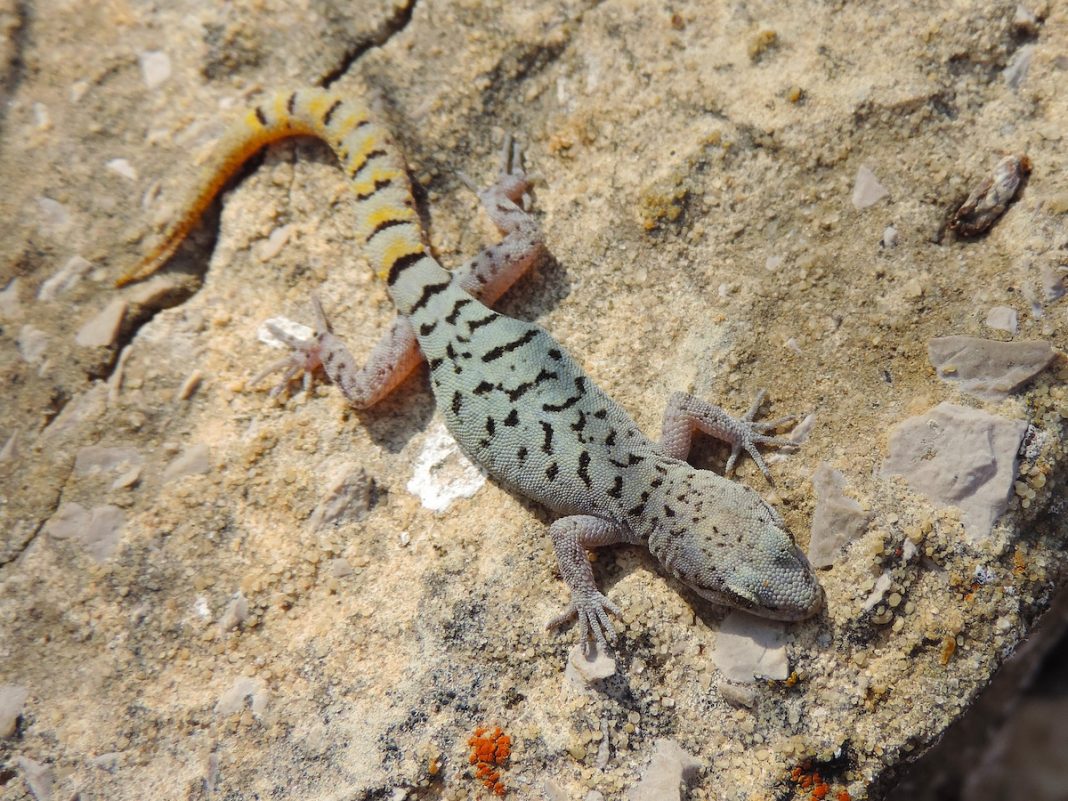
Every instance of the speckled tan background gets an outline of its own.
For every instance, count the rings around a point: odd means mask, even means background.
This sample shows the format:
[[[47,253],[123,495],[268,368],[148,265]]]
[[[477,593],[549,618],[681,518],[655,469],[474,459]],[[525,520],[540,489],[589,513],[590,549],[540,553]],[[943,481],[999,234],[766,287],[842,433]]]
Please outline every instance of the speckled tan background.
[[[1017,396],[983,404],[938,381],[927,360],[927,340],[951,333],[1010,339],[983,324],[993,305],[1018,312],[1018,337],[1065,346],[1068,302],[1050,299],[1050,277],[1068,262],[1068,17],[1062,4],[993,2],[878,3],[414,2],[43,2],[0,0],[0,372],[0,683],[26,689],[11,736],[0,739],[0,799],[352,799],[477,797],[465,742],[477,725],[501,725],[515,741],[504,777],[514,798],[616,799],[635,786],[658,738],[672,739],[701,763],[689,799],[809,798],[790,770],[813,759],[834,796],[885,797],[899,776],[968,706],[1048,604],[1064,573],[1064,357]],[[246,379],[278,354],[257,340],[259,324],[276,313],[307,322],[309,290],[319,287],[340,331],[360,352],[392,317],[387,297],[352,244],[345,182],[326,147],[305,140],[273,147],[250,168],[160,278],[116,292],[111,284],[168,218],[229,113],[269,89],[307,84],[370,95],[408,157],[435,251],[449,265],[475,253],[494,233],[455,171],[487,180],[504,133],[517,132],[541,181],[535,205],[552,257],[505,298],[500,308],[546,325],[652,434],[670,390],[688,389],[740,412],[760,386],[771,390],[771,413],[812,412],[813,430],[799,453],[773,463],[778,487],[768,495],[806,546],[815,503],[810,477],[822,461],[839,470],[872,522],[836,565],[822,572],[829,610],[817,620],[784,629],[791,681],[748,684],[746,707],[710,660],[724,612],[686,593],[634,547],[597,554],[597,580],[625,611],[616,674],[588,688],[568,683],[563,671],[575,632],[545,633],[542,626],[565,602],[541,511],[491,485],[434,513],[407,486],[437,422],[423,373],[372,412],[352,413],[329,386],[275,403]],[[879,476],[891,426],[946,400],[1033,423],[1037,441],[1003,523],[981,547],[965,546],[958,516]],[[1035,168],[1021,197],[983,239],[933,241],[948,212],[1005,152],[1027,152]],[[861,212],[851,204],[855,175],[866,164],[889,194]],[[340,480],[350,502],[327,527],[308,522]],[[879,577],[888,575],[887,602],[863,611]],[[724,453],[704,442],[696,463],[718,469]],[[768,490],[750,463],[739,479]],[[72,279],[41,288],[65,267]]]

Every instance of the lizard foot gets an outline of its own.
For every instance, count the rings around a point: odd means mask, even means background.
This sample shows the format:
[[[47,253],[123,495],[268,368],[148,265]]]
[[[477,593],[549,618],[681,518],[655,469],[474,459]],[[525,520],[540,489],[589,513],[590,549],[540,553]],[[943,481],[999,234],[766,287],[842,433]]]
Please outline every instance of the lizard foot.
[[[500,165],[495,182],[484,189],[480,189],[476,183],[466,174],[462,172],[456,173],[460,180],[479,197],[482,203],[493,216],[494,202],[499,198],[505,198],[525,209],[529,204],[529,192],[535,177],[526,173],[522,163],[522,149],[510,134],[505,137],[502,148]]]
[[[305,340],[297,338],[270,322],[265,323],[271,334],[291,348],[291,352],[285,357],[269,365],[254,376],[250,382],[254,386],[273,373],[282,371],[282,378],[269,392],[270,397],[276,397],[285,389],[296,376],[302,373],[303,390],[308,393],[313,385],[315,371],[323,366],[324,338],[331,333],[331,328],[317,296],[313,292],[312,302],[316,318],[315,336],[311,339]]]
[[[564,613],[551,620],[545,628],[550,629],[556,628],[577,617],[581,642],[587,647],[594,641],[601,649],[608,649],[608,641],[615,641],[616,633],[608,615],[620,616],[622,611],[603,594],[595,591],[572,599]]]
[[[793,450],[797,448],[797,443],[783,437],[769,436],[765,432],[775,430],[782,426],[797,420],[797,415],[786,416],[774,420],[756,422],[755,418],[766,395],[766,390],[760,390],[746,414],[735,421],[735,426],[731,427],[729,442],[732,449],[725,467],[725,474],[730,475],[742,450],[746,451],[757,465],[769,483],[773,483],[769,470],[756,445],[768,445],[782,449]]]

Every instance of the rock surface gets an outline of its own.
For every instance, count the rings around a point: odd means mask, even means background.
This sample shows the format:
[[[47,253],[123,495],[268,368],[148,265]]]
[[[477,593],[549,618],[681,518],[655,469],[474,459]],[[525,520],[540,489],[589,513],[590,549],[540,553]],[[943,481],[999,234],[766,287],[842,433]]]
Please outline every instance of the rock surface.
[[[0,466],[0,682],[32,691],[14,736],[0,742],[14,775],[0,787],[3,801],[46,790],[58,799],[432,797],[456,801],[481,793],[465,745],[476,726],[502,726],[514,743],[500,776],[514,798],[536,798],[547,779],[568,798],[625,798],[659,739],[671,739],[705,766],[688,792],[696,801],[803,797],[791,778],[802,764],[820,772],[832,797],[888,798],[900,773],[972,705],[1006,658],[1033,634],[1066,570],[1068,531],[1055,503],[1065,495],[1066,364],[1062,355],[1005,398],[967,398],[932,374],[925,345],[940,336],[1010,336],[984,326],[989,308],[1017,309],[1015,340],[1067,344],[1063,282],[1068,233],[1066,10],[1058,4],[1035,5],[1019,24],[1011,2],[849,4],[523,0],[501,4],[445,1],[84,3],[0,2],[0,219],[1,443],[14,443]],[[283,142],[253,161],[159,277],[115,291],[111,283],[176,213],[182,190],[231,115],[266,89],[304,85],[368,96],[407,157],[432,249],[452,267],[497,237],[457,172],[490,181],[504,134],[516,133],[540,182],[533,202],[552,256],[501,301],[503,311],[544,324],[654,436],[669,392],[683,388],[739,412],[766,386],[771,415],[810,414],[807,440],[771,463],[774,488],[745,460],[737,478],[767,495],[806,551],[817,501],[809,479],[821,461],[837,466],[871,520],[835,563],[820,571],[828,606],[815,620],[777,624],[790,677],[732,688],[712,659],[727,613],[683,590],[637,547],[606,548],[595,556],[598,584],[621,609],[615,673],[570,693],[562,677],[576,631],[543,631],[567,601],[545,528],[551,516],[472,472],[441,434],[423,371],[375,409],[353,412],[329,385],[272,399],[248,379],[279,355],[256,339],[263,320],[279,315],[309,323],[308,293],[317,289],[340,334],[362,355],[393,318],[388,299],[354,242],[350,192],[328,149],[308,141]],[[972,543],[962,513],[880,473],[892,427],[946,400],[1026,428],[998,527]],[[985,235],[965,242],[942,230],[948,212],[1005,154],[1025,151],[1034,166],[1025,188]],[[851,202],[858,170],[866,164],[888,194],[859,212]],[[93,348],[76,343],[82,324],[125,300],[121,323],[99,327]],[[76,469],[83,448],[134,449],[143,463],[112,466],[100,450]],[[83,546],[96,514],[109,536],[106,556]],[[695,463],[721,470],[722,449],[698,441]]]

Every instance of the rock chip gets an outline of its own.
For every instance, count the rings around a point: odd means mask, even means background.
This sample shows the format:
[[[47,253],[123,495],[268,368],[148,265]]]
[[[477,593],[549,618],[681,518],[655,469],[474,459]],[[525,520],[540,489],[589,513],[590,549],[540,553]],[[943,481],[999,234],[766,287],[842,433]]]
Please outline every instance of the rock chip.
[[[308,526],[311,531],[319,531],[327,526],[362,520],[373,506],[377,492],[374,480],[357,463],[346,463],[335,471],[322,497],[309,519]]]
[[[49,337],[45,332],[31,325],[23,325],[20,330],[16,342],[16,346],[20,356],[29,364],[37,365],[43,362],[49,342]]]
[[[852,196],[852,203],[857,212],[868,208],[889,195],[888,190],[879,182],[871,169],[865,165],[861,165],[858,170],[855,180]]]
[[[980,398],[991,400],[1001,400],[1043,370],[1054,358],[1055,352],[1048,341],[1001,342],[966,336],[949,336],[932,339],[928,344],[929,359],[942,380],[959,383],[962,391]]]
[[[77,344],[84,347],[109,347],[114,343],[120,330],[127,306],[126,300],[121,298],[115,298],[102,310],[80,328],[75,338]]]
[[[615,660],[607,653],[598,648],[589,654],[582,643],[577,643],[570,650],[564,677],[573,684],[579,686],[589,685],[615,674],[617,668]]]
[[[989,309],[985,321],[985,325],[990,328],[997,330],[1005,331],[1015,336],[1018,329],[1018,317],[1015,310],[1006,306],[994,306]]]
[[[10,737],[15,732],[18,718],[22,713],[22,709],[25,701],[28,696],[28,689],[22,686],[10,684],[1,684],[0,689],[0,738]]]
[[[699,761],[684,750],[673,740],[661,738],[655,742],[652,756],[648,765],[642,773],[639,783],[630,789],[627,794],[627,801],[681,801],[686,786],[695,778],[702,765]]]
[[[40,763],[28,757],[18,756],[15,761],[22,773],[27,786],[36,801],[51,801],[53,795],[54,773],[50,765]]]
[[[821,462],[813,476],[812,481],[817,497],[816,507],[813,516],[808,556],[812,566],[817,568],[828,567],[836,562],[847,544],[863,534],[869,522],[869,517],[858,502],[844,494],[845,477],[825,462]]]
[[[22,314],[22,308],[19,297],[21,278],[13,278],[0,292],[0,319],[13,320]]]
[[[79,255],[74,255],[55,273],[42,283],[37,294],[37,300],[42,301],[53,301],[75,287],[92,267],[92,263]]]
[[[261,720],[266,709],[267,701],[267,695],[263,681],[252,677],[240,676],[220,697],[215,708],[217,714],[224,717],[235,713],[244,708],[247,698],[250,702],[250,706],[253,714],[256,718]]]
[[[197,443],[190,446],[167,465],[163,472],[162,481],[166,483],[186,476],[204,474],[208,473],[211,469],[210,450],[206,443]]]
[[[1016,453],[1028,425],[1022,420],[1012,420],[944,402],[923,415],[908,418],[894,428],[890,437],[890,452],[882,467],[883,475],[902,475],[911,489],[926,496],[937,506],[955,506],[961,509],[967,539],[973,544],[988,537],[997,518],[1006,508],[1016,470]]]
[[[422,450],[416,458],[413,474],[407,485],[407,489],[418,497],[424,507],[436,511],[443,511],[456,500],[474,495],[486,483],[486,475],[464,455],[455,441],[442,424],[438,424],[428,431]]]
[[[88,511],[78,503],[70,502],[62,505],[58,511],[45,523],[45,531],[53,538],[59,540],[72,539],[80,543],[94,560],[101,563],[111,556],[117,548],[125,520],[125,513],[118,507],[111,505],[100,505]]]
[[[735,609],[729,613],[721,623],[712,653],[712,661],[728,680],[743,683],[755,682],[759,677],[785,681],[789,674],[783,625]]]

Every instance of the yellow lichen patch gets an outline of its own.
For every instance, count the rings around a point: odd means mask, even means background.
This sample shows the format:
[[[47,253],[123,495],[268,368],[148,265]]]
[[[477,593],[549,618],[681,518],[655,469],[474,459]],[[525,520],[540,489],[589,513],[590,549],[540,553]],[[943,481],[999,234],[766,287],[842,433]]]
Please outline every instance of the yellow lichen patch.
[[[747,47],[747,52],[751,61],[756,62],[760,60],[769,49],[777,45],[778,40],[777,33],[772,30],[766,29],[761,31],[751,38]]]
[[[682,216],[689,190],[681,186],[665,192],[653,190],[643,193],[639,202],[639,213],[642,226],[647,231],[651,231],[667,223],[674,223]]]

